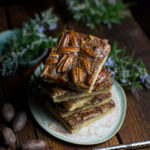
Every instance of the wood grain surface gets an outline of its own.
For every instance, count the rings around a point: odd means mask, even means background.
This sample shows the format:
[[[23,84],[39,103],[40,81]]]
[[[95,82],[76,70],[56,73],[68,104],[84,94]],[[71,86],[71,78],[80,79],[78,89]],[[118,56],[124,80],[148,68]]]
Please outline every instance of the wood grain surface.
[[[150,139],[150,92],[145,90],[140,91],[138,98],[128,91],[126,91],[127,101],[127,113],[123,125],[117,134],[112,138],[106,142],[99,144],[91,146],[83,146],[71,144],[62,141],[50,135],[42,129],[40,127],[35,121],[30,112],[27,103],[27,94],[26,90],[27,86],[27,81],[35,66],[25,70],[20,73],[17,73],[13,76],[5,78],[0,77],[0,106],[5,102],[11,102],[15,107],[17,111],[21,110],[25,110],[28,115],[28,121],[24,129],[20,132],[16,133],[17,140],[16,145],[12,148],[4,147],[0,138],[0,150],[13,149],[19,149],[21,144],[30,139],[42,139],[46,141],[48,145],[47,150],[51,149],[56,150],[89,150],[95,148],[116,145],[116,144],[129,143],[144,140]],[[149,40],[146,36],[133,17],[124,20],[121,25],[113,25],[113,29],[109,30],[105,26],[101,26],[93,31],[78,23],[73,22],[71,19],[66,19],[64,11],[65,8],[62,4],[63,1],[52,1],[44,0],[39,2],[31,1],[24,1],[20,3],[18,2],[3,6],[0,6],[0,31],[17,27],[22,27],[22,23],[28,20],[29,17],[33,17],[34,13],[37,13],[50,7],[54,7],[54,11],[60,18],[58,30],[49,34],[54,35],[60,32],[63,28],[65,24],[68,24],[68,27],[87,34],[92,34],[101,37],[109,39],[110,43],[116,40],[119,44],[119,47],[123,47],[126,46],[128,55],[134,48],[136,57],[141,56],[149,72],[150,72],[150,44]]]

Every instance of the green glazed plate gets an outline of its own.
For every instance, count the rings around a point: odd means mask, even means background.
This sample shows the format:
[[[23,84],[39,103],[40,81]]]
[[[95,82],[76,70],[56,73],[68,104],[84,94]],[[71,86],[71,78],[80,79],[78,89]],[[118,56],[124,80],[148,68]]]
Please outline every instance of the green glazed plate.
[[[114,110],[109,114],[108,114],[101,119],[83,128],[79,131],[76,133],[72,134],[67,131],[58,121],[54,119],[44,107],[43,104],[44,98],[43,98],[36,94],[36,97],[35,95],[29,96],[29,106],[32,114],[35,119],[40,126],[50,134],[57,138],[67,142],[76,144],[85,145],[89,145],[101,143],[106,141],[112,137],[117,133],[121,126],[124,120],[126,112],[126,97],[124,92],[121,86],[114,80],[113,82],[112,93],[112,98],[115,102],[116,106]],[[41,71],[41,66],[35,70],[35,75],[38,77]]]

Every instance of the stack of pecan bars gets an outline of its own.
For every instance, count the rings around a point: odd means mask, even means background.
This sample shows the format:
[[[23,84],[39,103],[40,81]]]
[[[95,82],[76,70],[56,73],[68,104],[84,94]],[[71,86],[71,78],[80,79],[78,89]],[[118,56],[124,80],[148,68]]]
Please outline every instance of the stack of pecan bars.
[[[104,66],[104,64],[110,51],[110,46],[107,40],[98,38],[91,35],[87,35],[70,30],[65,30],[62,34],[56,46],[52,48],[50,53],[46,60],[44,68],[41,74],[41,78],[42,80],[41,85],[43,89],[48,96],[48,98],[45,105],[52,115],[56,117],[69,131],[73,133],[95,121],[99,119],[105,115],[113,109],[115,105],[114,101],[111,98],[111,89],[112,87],[111,74]]]

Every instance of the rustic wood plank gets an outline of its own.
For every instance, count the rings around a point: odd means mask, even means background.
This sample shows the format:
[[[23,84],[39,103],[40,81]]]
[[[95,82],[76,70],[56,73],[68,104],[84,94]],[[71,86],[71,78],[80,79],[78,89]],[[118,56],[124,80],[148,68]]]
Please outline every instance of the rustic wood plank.
[[[129,93],[127,93],[128,97],[127,98],[127,112],[125,120],[123,125],[119,132],[121,138],[124,143],[137,142],[135,141],[148,140],[150,137],[150,130],[149,121],[145,116],[147,112],[144,109],[144,108],[139,104],[143,102],[141,98],[139,102],[134,96]]]
[[[112,137],[112,138],[105,142],[100,144],[94,145],[96,146],[91,146],[92,150],[94,148],[106,147],[120,144],[120,143],[116,135]]]
[[[5,99],[4,97],[4,93],[2,81],[0,79],[0,108],[3,104]]]
[[[8,23],[5,10],[3,7],[0,7],[0,32],[4,30],[8,29]]]

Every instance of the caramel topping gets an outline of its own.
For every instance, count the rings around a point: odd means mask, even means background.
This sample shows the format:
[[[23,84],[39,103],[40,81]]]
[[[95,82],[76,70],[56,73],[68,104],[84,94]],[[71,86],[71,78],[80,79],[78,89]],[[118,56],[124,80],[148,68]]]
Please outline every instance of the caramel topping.
[[[76,83],[82,83],[84,81],[84,77],[83,72],[81,68],[75,67],[77,68],[73,68],[72,71],[73,82]]]
[[[102,68],[99,66],[103,65],[102,61],[104,61],[110,50],[110,47],[107,41],[108,40],[101,39],[91,35],[87,35],[73,31],[74,30],[65,30],[62,34],[56,46],[52,48],[52,49],[47,59],[46,58],[46,63],[43,71],[41,75],[46,82],[55,82],[65,84],[71,88],[78,89],[78,90],[83,89],[87,91],[92,89],[98,74]],[[101,80],[99,80],[100,81],[96,81],[98,85]],[[53,71],[53,73],[50,72]]]

